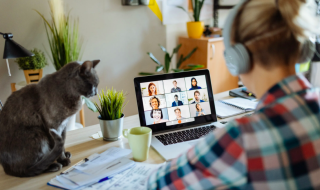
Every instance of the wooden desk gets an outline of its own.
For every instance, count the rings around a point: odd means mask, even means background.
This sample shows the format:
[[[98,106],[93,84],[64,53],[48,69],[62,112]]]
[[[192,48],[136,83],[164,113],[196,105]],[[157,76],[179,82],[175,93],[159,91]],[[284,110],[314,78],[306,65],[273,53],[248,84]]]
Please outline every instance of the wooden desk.
[[[100,153],[106,150],[111,147],[129,148],[127,140],[128,139],[122,138],[119,141],[111,142],[96,140],[93,139],[89,136],[101,130],[99,124],[92,126],[68,132],[67,133],[66,141],[65,146],[66,150],[71,152],[72,156],[71,161],[71,166],[78,162],[82,159],[87,157],[95,153]],[[2,166],[0,166],[0,190],[9,189],[53,189],[58,189],[53,187],[48,186],[45,184],[61,172],[50,173],[42,174],[36,177],[24,178],[13,177],[5,174],[3,170]],[[138,114],[124,118],[124,128],[129,128],[136,127],[140,126],[139,118]],[[165,162],[165,161],[152,147],[150,150],[149,159],[144,162],[157,164]],[[228,96],[228,92],[224,92],[215,95],[215,100],[232,98]],[[64,167],[62,171],[66,170],[69,167]],[[233,119],[231,118],[227,118],[223,121]],[[240,115],[236,117],[242,117]]]

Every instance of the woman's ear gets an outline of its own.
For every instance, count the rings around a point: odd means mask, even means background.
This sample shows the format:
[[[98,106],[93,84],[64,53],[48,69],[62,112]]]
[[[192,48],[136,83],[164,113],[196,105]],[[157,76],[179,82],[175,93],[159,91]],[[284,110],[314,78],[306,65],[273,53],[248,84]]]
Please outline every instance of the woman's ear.
[[[93,64],[93,68],[97,67],[95,66],[101,61],[99,60],[94,60],[92,62]]]

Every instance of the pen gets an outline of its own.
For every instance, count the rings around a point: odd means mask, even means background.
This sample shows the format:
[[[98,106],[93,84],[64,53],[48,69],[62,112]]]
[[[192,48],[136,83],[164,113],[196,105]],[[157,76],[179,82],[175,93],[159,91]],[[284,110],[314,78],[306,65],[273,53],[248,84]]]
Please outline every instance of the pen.
[[[240,90],[245,93],[246,93],[246,95],[250,96],[255,97],[255,95],[253,93],[249,92],[244,89]]]

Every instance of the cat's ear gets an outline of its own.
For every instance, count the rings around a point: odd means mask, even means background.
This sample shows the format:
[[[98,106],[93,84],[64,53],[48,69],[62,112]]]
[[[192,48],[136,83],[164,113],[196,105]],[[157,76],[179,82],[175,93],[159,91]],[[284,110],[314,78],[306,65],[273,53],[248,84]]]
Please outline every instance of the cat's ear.
[[[93,64],[93,68],[97,67],[95,66],[101,61],[99,60],[94,60],[92,62]]]
[[[83,63],[80,68],[80,75],[87,75],[89,74],[92,67],[93,67],[93,63],[90,61],[87,61],[83,62]]]

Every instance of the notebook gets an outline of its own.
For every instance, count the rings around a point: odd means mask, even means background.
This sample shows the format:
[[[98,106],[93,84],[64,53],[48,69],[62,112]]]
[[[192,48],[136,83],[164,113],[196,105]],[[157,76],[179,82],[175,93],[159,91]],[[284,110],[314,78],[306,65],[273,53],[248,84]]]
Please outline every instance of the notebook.
[[[233,98],[231,99],[215,101],[216,112],[218,117],[223,119],[224,118],[230,117],[248,112],[254,111],[258,103],[242,98]]]

